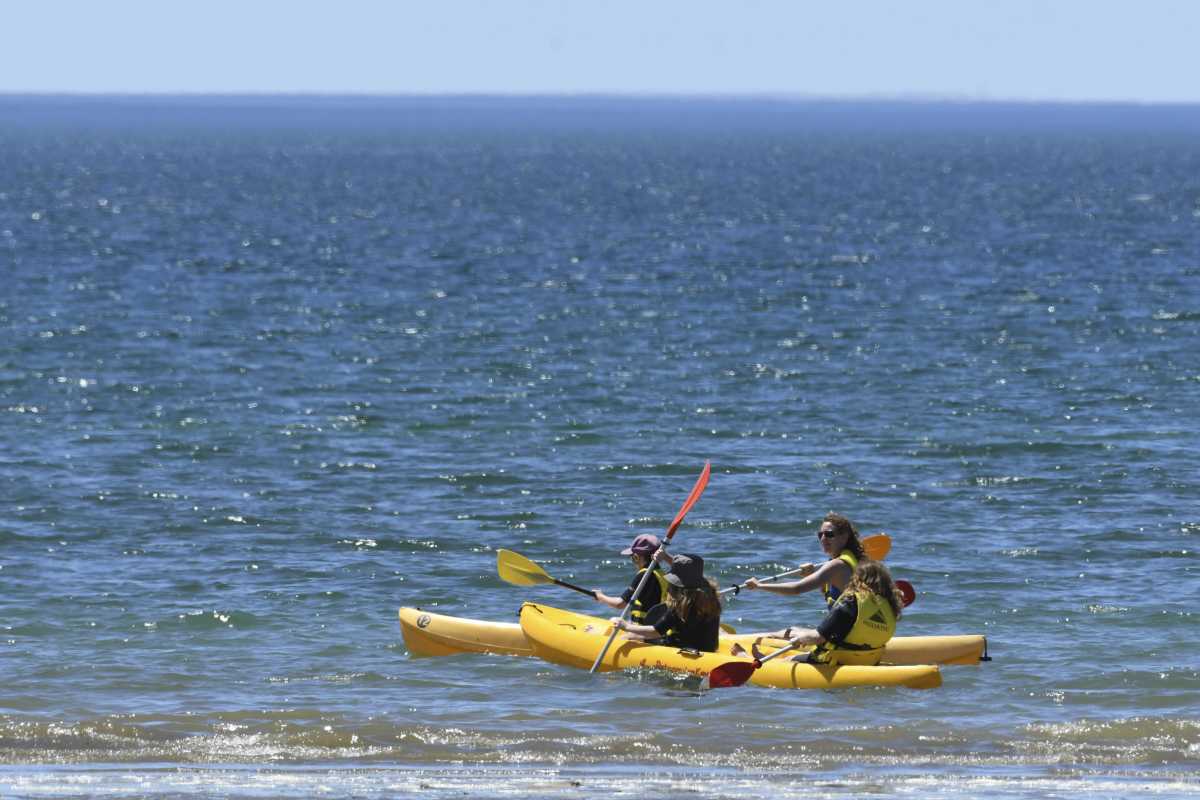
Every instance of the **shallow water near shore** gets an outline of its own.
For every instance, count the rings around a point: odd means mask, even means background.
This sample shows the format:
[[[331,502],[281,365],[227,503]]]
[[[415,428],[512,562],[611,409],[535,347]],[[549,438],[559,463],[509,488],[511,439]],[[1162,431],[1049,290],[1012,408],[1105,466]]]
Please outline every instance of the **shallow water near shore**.
[[[1200,657],[1196,656],[1200,464],[1200,110],[1013,107],[1005,114],[970,107],[593,100],[0,99],[0,488],[0,796],[297,797],[859,797],[1192,797],[1200,788]],[[635,534],[665,530],[707,459],[713,477],[675,539],[725,585],[818,559],[817,522],[830,509],[894,540],[886,563],[919,591],[901,634],[985,633],[992,662],[944,669],[941,689],[787,692],[749,687],[700,693],[693,679],[651,672],[595,676],[531,659],[476,655],[412,659],[401,640],[395,609],[411,605],[458,616],[511,621],[526,598],[598,614],[587,597],[551,586],[516,588],[496,576],[496,549],[517,550],[566,581],[616,592],[630,577],[620,551]],[[817,622],[822,601],[744,593],[728,603],[723,619],[743,631]]]

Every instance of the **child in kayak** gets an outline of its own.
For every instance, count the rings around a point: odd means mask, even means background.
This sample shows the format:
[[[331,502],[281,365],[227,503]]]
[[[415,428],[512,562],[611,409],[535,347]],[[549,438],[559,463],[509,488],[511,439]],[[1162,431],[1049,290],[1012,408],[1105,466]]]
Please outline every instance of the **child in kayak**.
[[[820,588],[827,602],[827,607],[831,608],[852,578],[856,568],[867,560],[858,531],[848,518],[831,512],[823,520],[817,534],[822,547],[829,559],[819,566],[812,564],[803,565],[804,573],[800,580],[776,583],[763,583],[754,578],[747,580],[743,587],[752,590],[762,590],[778,594],[794,595]],[[765,634],[782,638],[782,631]]]
[[[599,602],[617,610],[622,610],[632,601],[634,606],[629,617],[638,624],[645,622],[646,612],[661,603],[666,591],[666,579],[655,563],[654,556],[660,547],[659,539],[653,535],[646,534],[635,537],[630,546],[622,551],[622,555],[630,556],[636,568],[636,572],[627,588],[617,597],[610,596],[598,589],[593,590],[594,597]],[[640,593],[634,599],[634,594],[642,580],[643,574],[648,569],[653,570],[650,579],[646,581]]]
[[[717,584],[703,574],[703,558],[694,554],[682,554],[672,557],[660,549],[655,558],[670,560],[671,568],[665,577],[667,584],[667,595],[663,604],[650,609],[643,624],[613,618],[612,623],[627,633],[626,638],[686,649],[715,653],[719,644],[721,607]]]
[[[817,664],[841,664],[874,665],[879,663],[884,647],[894,634],[903,606],[902,597],[886,567],[879,562],[865,561],[857,567],[851,580],[832,607],[815,629],[788,627],[778,636],[798,645],[813,645],[811,652],[798,655],[794,660]],[[735,645],[734,654],[742,649]]]

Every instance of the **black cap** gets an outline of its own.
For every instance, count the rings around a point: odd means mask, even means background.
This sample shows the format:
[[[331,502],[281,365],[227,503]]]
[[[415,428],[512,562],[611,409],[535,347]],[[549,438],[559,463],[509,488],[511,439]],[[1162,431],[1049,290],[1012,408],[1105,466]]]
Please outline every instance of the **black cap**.
[[[665,578],[669,583],[682,588],[698,588],[705,584],[703,572],[703,560],[700,556],[693,554],[681,554],[673,557],[672,566]]]

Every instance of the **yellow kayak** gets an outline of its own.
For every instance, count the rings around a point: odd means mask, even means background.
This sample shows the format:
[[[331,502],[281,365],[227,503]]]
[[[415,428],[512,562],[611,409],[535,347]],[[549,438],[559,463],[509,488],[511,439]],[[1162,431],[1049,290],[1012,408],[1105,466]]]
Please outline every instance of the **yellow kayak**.
[[[400,628],[407,648],[412,656],[440,656],[467,653],[491,653],[508,655],[533,656],[533,651],[519,624],[496,622],[454,617],[430,612],[416,608],[402,607],[399,611]]]
[[[935,688],[941,685],[940,669],[935,665],[843,666],[811,665],[780,658],[763,664],[750,678],[751,683],[779,688],[826,689],[866,686],[902,686],[919,689]],[[546,661],[589,670],[607,640],[611,627],[607,621],[588,622],[586,617],[535,603],[525,603],[521,609],[520,625],[535,654]],[[728,651],[730,640],[723,641],[721,647],[724,652],[705,653],[633,641],[618,637],[607,651],[599,667],[601,671],[641,668],[663,669],[705,677],[713,669],[732,660],[752,661],[747,657],[732,656]]]
[[[399,611],[401,631],[410,655],[419,657],[452,655],[469,652],[527,656],[533,655],[533,647],[526,639],[519,623],[503,623],[443,615],[403,606]],[[885,647],[882,663],[896,665],[938,664],[943,665],[976,665],[986,657],[986,638],[981,635],[894,637]],[[722,634],[721,647],[726,653],[735,641],[746,650],[767,654],[787,644],[782,640],[758,637],[748,634]],[[560,610],[559,613],[573,617],[577,624],[607,625],[606,619]]]

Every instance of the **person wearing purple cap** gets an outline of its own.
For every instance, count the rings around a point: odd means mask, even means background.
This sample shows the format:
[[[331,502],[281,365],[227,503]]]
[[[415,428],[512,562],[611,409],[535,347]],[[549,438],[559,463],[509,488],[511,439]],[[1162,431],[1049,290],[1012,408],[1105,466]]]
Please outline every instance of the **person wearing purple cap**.
[[[619,597],[610,596],[598,589],[593,589],[595,600],[617,610],[623,610],[632,600],[633,606],[630,616],[634,622],[642,623],[650,609],[660,604],[666,592],[666,579],[655,563],[654,555],[661,545],[657,536],[646,534],[635,537],[630,546],[621,551],[622,555],[630,556],[636,568],[636,572],[629,585]],[[646,582],[638,596],[633,598],[644,572],[648,569],[652,569],[652,578]]]
[[[649,610],[643,623],[613,618],[612,623],[628,634],[626,638],[705,652],[716,652],[719,643],[721,605],[717,584],[703,574],[703,558],[694,554],[682,554],[671,557],[660,551],[672,564],[670,571],[665,577],[667,587],[666,598],[662,604]]]

